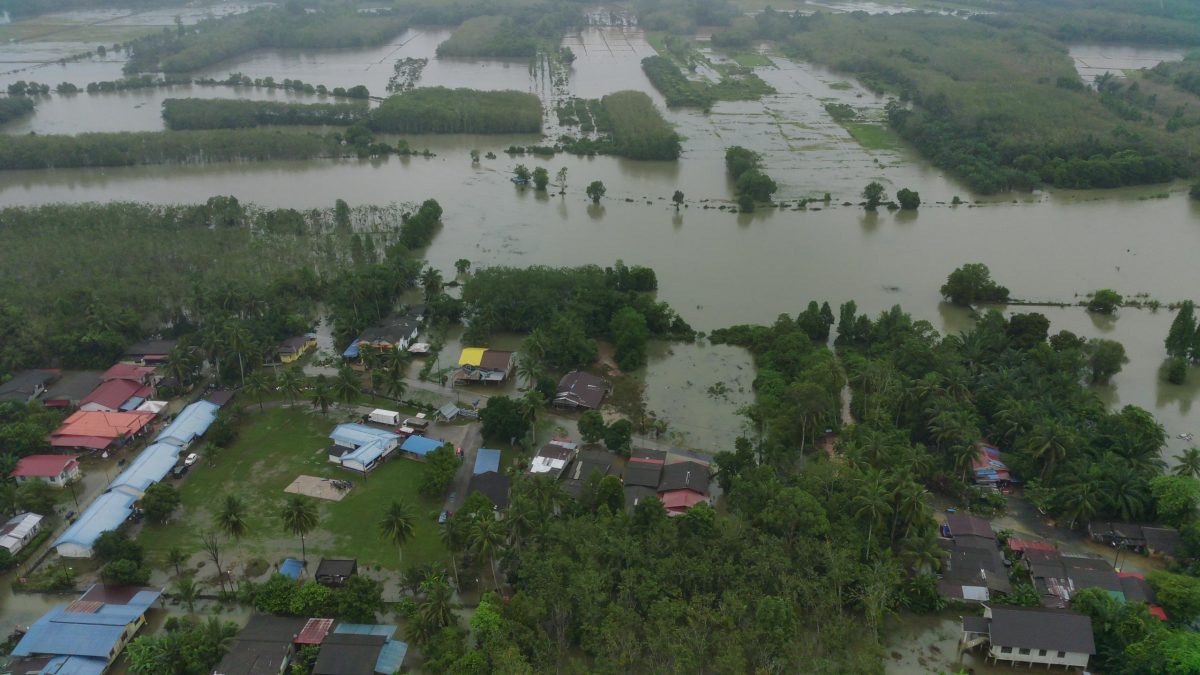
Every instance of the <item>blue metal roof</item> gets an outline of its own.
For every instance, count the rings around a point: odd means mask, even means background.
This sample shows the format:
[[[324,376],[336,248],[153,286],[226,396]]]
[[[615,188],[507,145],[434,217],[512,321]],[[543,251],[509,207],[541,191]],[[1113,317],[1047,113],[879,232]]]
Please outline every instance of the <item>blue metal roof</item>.
[[[144,493],[148,487],[162,480],[171,470],[176,463],[180,452],[180,448],[169,443],[157,442],[148,447],[110,484],[109,489],[115,489],[123,487],[129,488],[138,493]]]
[[[359,343],[357,339],[350,344],[350,345],[343,353],[343,357],[348,358],[357,358],[360,352]]]
[[[59,656],[49,660],[41,672],[44,675],[102,675],[108,666],[106,659],[74,656]]]
[[[129,515],[136,497],[121,490],[100,495],[54,543],[56,547],[67,542],[89,548],[102,533],[117,528]]]
[[[339,460],[344,464],[349,461],[358,463],[365,467],[370,466],[387,453],[388,449],[388,442],[383,440],[377,440],[366,443],[352,452],[345,454]]]
[[[135,397],[137,396],[131,398],[121,405],[119,409],[121,411],[132,411],[147,400],[143,397]]]
[[[187,444],[204,433],[215,420],[219,406],[207,401],[197,401],[184,408],[172,423],[157,436],[156,442],[163,441],[182,446]]]
[[[303,563],[297,559],[287,558],[280,566],[279,573],[294,580],[298,580],[304,567]]]
[[[397,626],[374,624],[355,624],[343,623],[337,625],[332,632],[342,634],[378,635],[390,639],[394,634]]]
[[[330,434],[330,438],[336,442],[352,444],[355,448],[375,441],[395,441],[399,439],[399,435],[385,430],[357,423],[339,424]]]
[[[499,472],[499,467],[501,459],[501,451],[497,449],[490,449],[482,448],[477,451],[473,472],[474,475],[489,472]]]
[[[441,447],[446,443],[442,441],[419,436],[409,436],[400,447],[403,451],[422,456],[428,455],[431,452]]]

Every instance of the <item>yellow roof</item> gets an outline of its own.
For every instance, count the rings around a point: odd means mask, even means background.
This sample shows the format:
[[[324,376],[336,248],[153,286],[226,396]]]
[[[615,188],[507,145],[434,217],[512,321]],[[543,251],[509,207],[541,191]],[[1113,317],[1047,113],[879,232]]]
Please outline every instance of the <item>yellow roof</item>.
[[[462,350],[458,364],[459,366],[468,365],[479,367],[486,349],[487,348],[477,348],[469,347]]]

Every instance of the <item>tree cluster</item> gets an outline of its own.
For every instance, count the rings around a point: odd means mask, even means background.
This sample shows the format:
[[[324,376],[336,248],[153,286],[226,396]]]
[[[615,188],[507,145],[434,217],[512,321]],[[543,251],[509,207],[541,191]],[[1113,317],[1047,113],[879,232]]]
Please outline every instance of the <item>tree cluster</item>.
[[[761,158],[757,153],[739,146],[732,146],[726,150],[725,163],[728,171],[735,184],[735,190],[738,194],[739,208],[743,211],[752,211],[756,202],[769,202],[771,197],[778,189],[777,184],[761,170]]]
[[[141,635],[132,641],[125,650],[129,663],[129,671],[135,675],[201,675],[211,672],[224,655],[238,630],[236,623],[211,617],[203,622],[191,616],[168,618],[161,633]]]
[[[144,550],[140,544],[130,539],[122,529],[108,531],[100,535],[93,545],[94,557],[104,565],[100,571],[100,577],[106,584],[143,586],[148,582],[151,570],[145,564]]]
[[[349,623],[375,623],[377,614],[384,610],[382,583],[361,575],[353,575],[340,588],[332,588],[310,581],[301,584],[277,572],[263,583],[255,585],[247,591],[258,611],[281,616],[320,617],[333,617]]]
[[[946,283],[940,288],[941,296],[953,304],[968,307],[978,303],[1001,303],[1009,300],[1009,289],[998,284],[990,278],[990,270],[983,263],[968,263],[957,268],[948,275]]]
[[[371,113],[370,128],[378,132],[399,133],[469,133],[492,134],[515,133],[536,133],[541,131],[542,113],[540,100],[533,94],[514,91],[484,91],[438,87],[423,87],[389,97]]]
[[[646,93],[634,91],[621,91],[602,97],[601,103],[606,113],[606,119],[611,129],[615,154],[633,159],[646,160],[676,160],[681,150],[679,137],[672,126],[662,116]]]
[[[164,99],[162,116],[167,127],[174,130],[248,128],[267,125],[312,125],[347,126],[367,120],[368,109],[365,104],[349,103],[329,103],[307,104],[239,99],[188,99]]]
[[[508,57],[517,58],[534,56],[537,51],[538,42],[530,24],[519,24],[510,17],[498,16],[479,16],[468,19],[458,26],[447,40],[438,45],[436,52],[439,57]]]
[[[34,108],[34,103],[32,99],[25,97],[17,97],[11,96],[6,98],[0,98],[0,124],[3,124],[22,116],[31,113]]]
[[[453,445],[447,444],[426,455],[426,467],[419,490],[423,496],[434,498],[443,496],[453,482],[458,469],[461,463]]]

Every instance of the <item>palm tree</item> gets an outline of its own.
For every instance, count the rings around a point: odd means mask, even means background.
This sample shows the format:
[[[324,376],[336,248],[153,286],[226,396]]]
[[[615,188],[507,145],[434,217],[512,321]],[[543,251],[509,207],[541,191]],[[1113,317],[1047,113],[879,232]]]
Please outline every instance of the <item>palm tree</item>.
[[[903,538],[900,543],[900,556],[914,571],[921,572],[927,570],[939,570],[942,562],[943,551],[935,534],[931,531],[926,531],[918,535],[914,535]]]
[[[273,391],[274,387],[273,383],[264,371],[260,370],[256,370],[247,378],[243,390],[250,396],[257,400],[261,411],[263,407],[263,401],[266,396]]]
[[[405,394],[407,389],[407,385],[402,373],[393,370],[389,370],[384,373],[384,393],[389,397],[396,400],[401,400]]]
[[[869,556],[874,527],[891,513],[892,508],[888,499],[888,491],[878,471],[870,470],[864,472],[863,478],[859,483],[859,489],[853,500],[856,507],[855,517],[866,517],[869,523],[868,537],[865,551]]]
[[[526,356],[518,361],[516,370],[517,374],[523,381],[526,387],[532,387],[544,376],[545,372],[544,368],[540,361],[529,356]]]
[[[402,560],[402,546],[412,537],[414,525],[414,519],[406,502],[393,500],[378,524],[382,537],[398,547],[398,560]]]
[[[226,534],[238,540],[247,533],[248,527],[245,520],[246,514],[245,502],[234,494],[226,495],[216,519],[218,527]]]
[[[174,567],[176,576],[181,576],[180,566],[185,563],[189,558],[179,547],[171,547],[166,553],[165,557],[167,565]]]
[[[439,538],[449,554],[455,579],[455,586],[460,589],[461,585],[457,571],[457,559],[464,545],[463,527],[459,521],[451,517],[439,526]]]
[[[240,377],[243,387],[245,384],[244,356],[246,351],[252,347],[253,336],[241,321],[231,318],[226,323],[224,327],[225,341],[228,349],[236,355],[238,360]]]
[[[1073,528],[1078,520],[1088,520],[1098,511],[1100,504],[1100,497],[1093,482],[1087,479],[1069,486],[1060,493],[1062,500],[1061,504],[1065,514],[1069,516],[1069,522],[1068,527]]]
[[[382,371],[376,370],[370,370],[371,395],[373,400],[377,399],[378,394],[383,388],[386,380],[386,376]]]
[[[294,405],[296,397],[303,391],[304,381],[302,371],[295,367],[291,367],[283,370],[279,373],[278,384],[280,390],[288,396],[290,405]]]
[[[1184,451],[1178,459],[1178,463],[1173,470],[1174,475],[1187,476],[1195,478],[1200,478],[1200,447],[1193,447]]]
[[[1068,429],[1057,421],[1048,422],[1044,421],[1037,424],[1023,437],[1022,441],[1026,448],[1033,457],[1043,462],[1042,480],[1044,483],[1053,472],[1056,466],[1065,460],[1074,442],[1074,438]]]
[[[442,276],[439,270],[432,267],[427,267],[422,273],[420,277],[421,284],[427,298],[435,294],[441,290],[442,286]]]
[[[424,594],[424,599],[420,604],[418,610],[420,621],[424,630],[429,631],[431,635],[452,624],[455,619],[453,612],[452,591],[450,587],[443,577],[439,575],[435,575],[423,582],[420,587]]]
[[[337,374],[332,383],[332,391],[334,395],[341,400],[348,403],[350,402],[361,393],[361,378],[358,372],[347,365],[339,369]]]
[[[314,503],[297,495],[292,495],[285,503],[281,511],[280,516],[285,530],[300,538],[302,549],[302,560],[306,562],[306,555],[305,536],[317,527],[319,520],[318,511]]]
[[[499,553],[504,540],[504,533],[502,523],[492,518],[483,518],[474,523],[471,532],[471,542],[472,548],[476,554],[489,560],[492,571],[496,590],[500,587],[496,570],[495,559]]]
[[[194,613],[194,603],[200,593],[200,584],[197,584],[191,575],[181,577],[175,581],[175,586],[176,598],[187,606],[189,613]]]
[[[322,414],[326,414],[329,408],[334,402],[333,395],[329,385],[324,375],[319,375],[315,384],[312,390],[310,399],[313,407],[321,410]]]

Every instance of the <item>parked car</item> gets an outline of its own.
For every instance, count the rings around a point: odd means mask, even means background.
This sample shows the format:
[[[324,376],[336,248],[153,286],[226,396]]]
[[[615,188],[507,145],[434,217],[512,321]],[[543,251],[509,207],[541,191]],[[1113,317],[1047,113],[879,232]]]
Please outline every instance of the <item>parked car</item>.
[[[199,458],[198,454],[194,453],[190,453],[184,460],[184,466],[189,467],[193,465],[197,462]]]
[[[447,510],[443,510],[440,514],[437,520],[438,524],[445,524],[451,515],[451,512]]]

